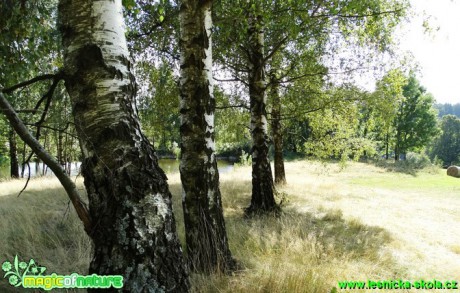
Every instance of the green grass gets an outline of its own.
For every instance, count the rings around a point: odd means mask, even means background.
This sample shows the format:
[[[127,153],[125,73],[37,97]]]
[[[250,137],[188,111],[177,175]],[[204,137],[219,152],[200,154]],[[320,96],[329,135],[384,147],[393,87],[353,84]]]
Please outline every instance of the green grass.
[[[437,172],[429,172],[421,171],[414,176],[412,175],[397,173],[387,173],[374,177],[370,177],[367,175],[362,175],[349,181],[350,184],[355,184],[361,186],[395,189],[403,189],[416,190],[418,189],[429,190],[448,191],[454,189],[458,189],[460,180],[457,178],[446,176],[446,170],[437,170]]]
[[[251,192],[250,167],[239,167],[235,171],[221,175],[221,187],[227,229],[231,249],[242,269],[230,275],[215,274],[210,276],[192,274],[191,281],[195,292],[329,292],[342,280],[392,279],[397,278],[413,279],[418,278],[460,279],[459,217],[457,209],[460,202],[460,179],[447,177],[444,170],[419,171],[412,174],[390,171],[384,168],[361,163],[351,163],[344,168],[340,164],[305,161],[294,161],[286,164],[288,185],[278,189],[289,197],[281,217],[260,217],[248,220],[243,217],[243,209],[249,205]],[[26,192],[18,198],[17,193],[25,182],[21,180],[0,182],[0,261],[11,260],[16,254],[23,260],[33,259],[47,267],[47,272],[86,274],[91,255],[91,245],[72,207],[68,208],[67,196],[55,179],[37,178],[32,180]],[[181,187],[178,173],[168,174],[180,239],[184,241],[184,229],[181,202]],[[16,292],[4,279],[0,277],[0,292]],[[83,190],[82,182],[78,180],[77,185]]]

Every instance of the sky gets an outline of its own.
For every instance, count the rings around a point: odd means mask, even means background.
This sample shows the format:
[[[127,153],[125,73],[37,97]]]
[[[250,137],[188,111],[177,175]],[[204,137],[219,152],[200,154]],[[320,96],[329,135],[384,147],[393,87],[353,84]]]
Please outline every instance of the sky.
[[[400,45],[401,49],[411,51],[415,60],[419,63],[420,73],[418,76],[422,84],[434,97],[438,103],[460,103],[460,0],[411,0],[411,4],[418,16],[414,16],[408,25],[404,25],[401,29],[402,36]],[[425,33],[425,29],[423,25],[424,20],[428,20],[429,24],[433,29],[431,33]]]

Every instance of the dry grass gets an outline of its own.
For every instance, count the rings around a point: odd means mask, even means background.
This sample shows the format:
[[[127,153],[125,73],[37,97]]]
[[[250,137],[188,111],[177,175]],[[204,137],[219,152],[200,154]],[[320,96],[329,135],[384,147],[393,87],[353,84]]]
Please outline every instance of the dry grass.
[[[278,190],[288,195],[289,201],[280,218],[264,217],[247,220],[243,219],[243,208],[249,204],[251,190],[250,179],[250,168],[240,167],[236,171],[221,175],[221,187],[227,227],[231,249],[243,269],[231,275],[193,275],[191,279],[195,292],[330,292],[339,280],[429,279],[448,280],[460,280],[460,217],[457,211],[460,201],[460,180],[445,175],[445,171],[413,174],[390,172],[378,167],[354,162],[344,169],[339,165],[300,161],[290,163],[286,165],[288,185]],[[62,189],[55,179],[34,179],[29,188],[19,199],[16,195],[24,183],[20,180],[0,182],[0,244],[1,260],[10,259],[17,253],[23,259],[33,258],[47,267],[49,272],[67,273],[74,271],[85,275],[90,258],[90,244],[73,210],[66,212],[68,202]],[[169,174],[169,181],[174,200],[174,206],[181,240],[184,236],[180,198],[181,191],[179,174]],[[0,279],[0,292],[7,292],[12,288]],[[396,292],[411,292],[400,290]]]
[[[460,183],[458,179],[446,176],[445,170],[440,170],[435,173],[419,173],[415,176],[404,174],[383,172],[381,169],[362,164],[352,164],[342,172],[333,172],[337,167],[330,165],[326,168],[330,170],[329,176],[322,176],[318,173],[313,172],[308,175],[313,177],[316,185],[328,186],[325,188],[317,187],[317,191],[304,196],[299,192],[292,190],[300,209],[306,206],[314,208],[322,207],[327,208],[340,209],[347,219],[357,218],[364,224],[385,228],[390,234],[393,240],[387,248],[394,257],[405,269],[409,278],[413,279],[417,278],[460,279],[460,256],[455,252],[455,248],[460,242],[460,216],[457,208],[460,202]],[[310,185],[293,173],[292,180],[298,180],[294,186],[307,191]],[[331,202],[330,198],[336,198]]]
[[[0,228],[0,262],[13,259],[16,253],[21,260],[27,261],[32,258],[41,265],[47,267],[46,273],[68,274],[74,271],[83,274],[87,273],[90,260],[91,249],[90,240],[86,235],[80,222],[72,206],[70,206],[65,193],[57,180],[52,178],[39,178],[30,181],[28,189],[18,198],[18,193],[24,186],[25,180],[14,180],[0,183],[0,213],[1,217]],[[0,292],[21,292],[9,285],[5,279],[1,278],[0,283]]]

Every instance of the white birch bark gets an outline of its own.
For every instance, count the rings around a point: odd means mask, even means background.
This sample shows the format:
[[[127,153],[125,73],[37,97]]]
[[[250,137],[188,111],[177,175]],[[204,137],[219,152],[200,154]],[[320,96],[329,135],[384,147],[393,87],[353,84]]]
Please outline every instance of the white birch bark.
[[[260,11],[260,4],[255,1],[250,1],[252,3],[248,17],[249,28],[248,26],[249,56],[248,64],[249,72],[249,89],[251,120],[251,132],[253,145],[252,150],[252,191],[251,204],[246,210],[246,215],[258,214],[269,212],[279,212],[279,206],[275,203],[273,180],[269,158],[269,139],[267,131],[266,104],[266,90],[264,50],[264,26],[263,17]]]
[[[181,160],[180,169],[183,188],[183,205],[188,257],[194,270],[204,272],[211,272],[219,269],[224,270],[231,269],[234,265],[228,245],[219,186],[219,177],[215,153],[214,130],[214,122],[215,100],[213,94],[212,61],[212,43],[211,34],[212,22],[211,13],[212,1],[183,0],[181,4],[180,13],[181,32],[180,36],[181,52],[181,77],[180,81],[181,103],[180,107],[181,117]]]
[[[171,206],[171,197],[164,172],[160,169],[153,149],[141,131],[135,104],[136,87],[125,39],[121,0],[61,0],[59,4],[59,25],[64,47],[64,69],[66,86],[72,102],[74,119],[84,157],[82,169],[89,200],[89,208],[94,225],[90,235],[94,244],[94,256],[90,266],[90,273],[105,275],[119,274],[124,276],[124,290],[131,292],[188,292],[189,284],[180,246],[175,228],[175,222]]]

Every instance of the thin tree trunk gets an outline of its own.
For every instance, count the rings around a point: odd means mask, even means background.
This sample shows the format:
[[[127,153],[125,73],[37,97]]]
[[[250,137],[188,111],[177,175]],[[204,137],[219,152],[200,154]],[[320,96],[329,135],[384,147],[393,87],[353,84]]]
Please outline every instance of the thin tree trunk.
[[[23,146],[22,152],[22,156],[21,173],[21,178],[24,178],[25,169],[26,163],[25,165],[26,155],[26,143],[24,143]]]
[[[213,94],[211,30],[212,26],[211,13],[212,1],[186,0],[181,2],[180,15],[181,33],[180,37],[181,51],[181,76],[180,83],[181,105],[181,124],[180,128],[181,138],[181,154],[180,171],[183,190],[183,206],[186,236],[187,251],[191,266],[196,271],[210,273],[216,271],[225,271],[233,269],[235,263],[229,249],[223,213],[219,183],[219,176],[215,154],[214,125],[215,100]]]
[[[272,124],[272,132],[274,147],[274,162],[275,184],[279,185],[283,185],[287,183],[285,173],[283,151],[283,139],[281,119],[281,99],[279,95],[279,86],[276,80],[275,72],[271,72],[270,82],[271,86],[272,104],[273,102],[271,119]]]
[[[134,76],[130,73],[131,68],[125,35],[121,0],[82,0],[78,1],[61,0],[59,4],[59,25],[64,47],[64,60],[65,82],[72,104],[74,118],[83,156],[82,171],[89,200],[89,207],[94,226],[90,234],[94,245],[94,254],[88,272],[103,275],[122,275],[124,279],[123,292],[189,292],[189,285],[186,268],[176,230],[169,189],[166,176],[158,165],[158,160],[151,145],[141,131],[135,102],[136,86]]]
[[[70,176],[71,172],[71,171],[69,167],[70,165],[69,152],[70,152],[69,149],[68,141],[69,139],[67,134],[65,134],[65,138],[63,144],[63,149],[62,153],[63,159],[63,163],[65,167],[66,171]]]
[[[385,137],[385,157],[387,161],[389,158],[389,136],[388,131]]]
[[[263,18],[260,12],[259,3],[254,3],[255,7],[249,14],[249,26],[248,30],[250,51],[249,49],[249,89],[251,120],[251,131],[253,146],[251,151],[252,155],[252,191],[251,204],[245,211],[247,216],[275,211],[276,213],[281,209],[277,204],[274,197],[274,187],[273,180],[269,158],[269,138],[267,132],[266,105],[266,86],[265,75]]]
[[[40,177],[42,174],[40,172],[40,162],[39,158],[35,158],[34,162],[35,164],[35,173],[33,176],[31,172],[31,177],[36,176],[36,177]],[[44,149],[46,149],[45,145],[44,147],[43,145]]]
[[[46,151],[47,147],[48,149],[47,145],[48,139],[48,133],[46,132],[44,134],[44,138],[43,147]],[[41,175],[43,176],[46,175],[46,164],[43,164],[42,169]],[[37,156],[36,165],[37,166],[39,167],[40,162],[40,158],[38,157]],[[38,172],[37,171],[36,176],[38,175]]]
[[[10,129],[8,138],[9,142],[9,146],[10,166],[10,172],[11,178],[19,178],[19,166],[17,154],[17,148],[16,137],[14,129]]]
[[[57,158],[61,165],[64,165],[65,163],[65,161],[63,155],[63,132],[58,130],[58,134],[57,151]]]
[[[401,140],[399,132],[399,130],[396,135],[396,140],[395,144],[394,157],[395,161],[399,161],[400,151],[400,138]]]

